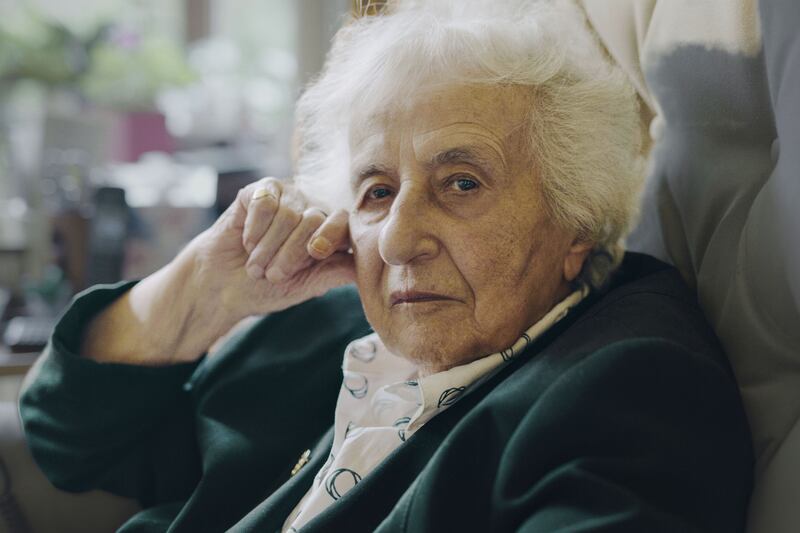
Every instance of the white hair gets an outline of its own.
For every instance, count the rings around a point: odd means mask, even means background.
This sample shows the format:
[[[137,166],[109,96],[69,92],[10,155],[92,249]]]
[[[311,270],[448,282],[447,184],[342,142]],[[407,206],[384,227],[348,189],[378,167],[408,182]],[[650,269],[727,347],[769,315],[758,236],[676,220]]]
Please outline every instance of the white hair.
[[[297,104],[298,147],[296,181],[305,194],[327,209],[351,206],[353,199],[349,184],[349,125],[355,113],[394,109],[407,103],[416,92],[437,86],[462,84],[530,87],[532,106],[527,118],[532,164],[541,179],[541,188],[551,216],[563,227],[575,230],[580,238],[595,243],[579,279],[595,287],[602,285],[611,271],[618,265],[624,251],[622,243],[635,218],[643,176],[641,167],[638,105],[635,94],[623,73],[609,62],[588,26],[582,12],[570,2],[538,0],[491,2],[484,0],[392,0],[382,14],[355,19],[338,31],[321,75],[307,87]]]

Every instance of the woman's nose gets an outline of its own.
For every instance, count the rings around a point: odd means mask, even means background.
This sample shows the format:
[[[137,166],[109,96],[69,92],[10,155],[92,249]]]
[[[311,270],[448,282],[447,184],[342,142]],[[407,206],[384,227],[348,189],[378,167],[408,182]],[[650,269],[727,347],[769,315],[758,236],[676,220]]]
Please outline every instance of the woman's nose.
[[[424,192],[419,188],[409,187],[400,191],[393,202],[388,215],[384,220],[379,237],[379,252],[385,263],[392,265],[405,265],[413,262],[431,259],[437,256],[441,245],[436,235],[434,217],[432,212],[435,207],[431,205]]]

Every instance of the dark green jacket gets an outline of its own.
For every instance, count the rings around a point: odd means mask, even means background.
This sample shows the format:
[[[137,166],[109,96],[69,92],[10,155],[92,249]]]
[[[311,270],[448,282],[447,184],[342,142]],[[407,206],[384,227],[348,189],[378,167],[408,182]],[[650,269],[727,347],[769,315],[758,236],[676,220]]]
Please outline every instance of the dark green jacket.
[[[303,531],[361,532],[378,531],[679,532],[702,531],[725,533],[741,532],[752,483],[752,449],[738,391],[726,361],[692,297],[673,269],[645,256],[629,254],[609,291],[591,296],[496,375],[467,394],[445,412],[431,420],[349,492],[306,526]],[[369,332],[355,291],[348,287],[264,319],[212,357],[195,364],[156,368],[94,363],[76,355],[82,330],[89,319],[131,284],[94,289],[80,296],[60,321],[35,380],[22,395],[20,408],[30,447],[39,464],[56,486],[73,491],[99,488],[138,499],[146,509],[125,524],[123,531],[278,531],[326,459],[331,445],[334,408],[341,381],[340,363],[346,343]],[[312,449],[310,463],[292,478],[289,472],[305,449]]]

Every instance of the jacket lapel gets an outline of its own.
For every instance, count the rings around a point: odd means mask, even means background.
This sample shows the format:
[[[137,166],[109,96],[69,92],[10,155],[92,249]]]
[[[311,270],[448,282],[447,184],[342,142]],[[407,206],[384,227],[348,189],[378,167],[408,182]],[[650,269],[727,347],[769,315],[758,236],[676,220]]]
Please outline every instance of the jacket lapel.
[[[309,462],[303,466],[297,474],[291,477],[274,492],[243,518],[228,531],[281,531],[286,519],[300,501],[311,486],[316,474],[323,466],[330,452],[333,439],[333,428],[332,426],[311,450]],[[287,474],[293,466],[287,464]]]
[[[592,294],[566,316],[505,366],[496,374],[462,397],[452,406],[429,421],[333,505],[327,508],[304,526],[302,532],[355,531],[372,531],[392,512],[399,500],[419,476],[453,428],[457,424],[500,383],[542,350],[571,325],[594,300]],[[297,503],[303,494],[299,494],[293,505]]]

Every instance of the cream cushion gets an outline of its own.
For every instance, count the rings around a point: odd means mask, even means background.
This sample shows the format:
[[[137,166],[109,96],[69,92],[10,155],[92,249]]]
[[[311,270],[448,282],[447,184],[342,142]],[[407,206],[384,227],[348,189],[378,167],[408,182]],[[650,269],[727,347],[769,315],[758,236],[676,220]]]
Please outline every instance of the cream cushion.
[[[589,21],[612,57],[628,72],[644,103],[646,126],[652,141],[641,221],[628,242],[629,249],[646,252],[675,264],[689,284],[696,288],[699,301],[726,349],[739,383],[751,427],[756,458],[756,482],[749,512],[749,533],[796,533],[800,523],[800,318],[800,144],[800,18],[800,4],[790,0],[581,0]]]

